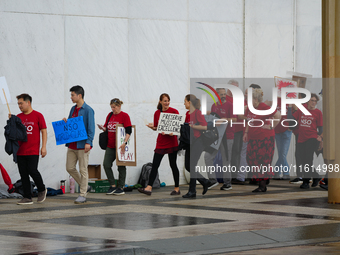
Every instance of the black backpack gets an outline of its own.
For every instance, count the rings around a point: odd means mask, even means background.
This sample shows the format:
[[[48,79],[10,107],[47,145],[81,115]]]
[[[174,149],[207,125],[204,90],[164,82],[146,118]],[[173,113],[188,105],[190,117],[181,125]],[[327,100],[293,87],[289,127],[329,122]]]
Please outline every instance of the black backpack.
[[[14,184],[15,192],[21,194],[23,196],[24,196],[24,192],[22,183],[21,179],[19,180]],[[35,183],[31,181],[30,184],[31,182],[31,194],[33,195],[35,184]]]
[[[138,184],[142,185],[143,189],[144,188],[148,185],[149,178],[151,171],[152,167],[152,163],[149,162],[149,163],[144,164],[142,167],[140,176],[138,182]],[[155,180],[152,186],[152,188],[156,189],[160,188],[160,184],[159,175],[158,172]]]

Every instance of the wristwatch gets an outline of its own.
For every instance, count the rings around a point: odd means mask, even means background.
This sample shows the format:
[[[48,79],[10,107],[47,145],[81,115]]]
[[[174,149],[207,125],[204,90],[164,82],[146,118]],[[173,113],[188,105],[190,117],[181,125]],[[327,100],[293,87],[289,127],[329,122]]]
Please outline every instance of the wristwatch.
[[[125,142],[125,145],[127,145],[127,142]]]

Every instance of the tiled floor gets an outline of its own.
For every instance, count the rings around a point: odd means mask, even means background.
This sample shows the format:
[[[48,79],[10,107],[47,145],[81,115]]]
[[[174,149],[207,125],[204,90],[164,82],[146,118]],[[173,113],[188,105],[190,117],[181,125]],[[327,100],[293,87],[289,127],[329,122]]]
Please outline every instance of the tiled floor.
[[[219,253],[244,254],[340,254],[340,204],[327,204],[327,192],[318,187],[307,190],[301,190],[298,185],[292,185],[285,181],[272,181],[266,193],[257,194],[250,192],[256,187],[249,185],[234,185],[231,191],[220,191],[219,186],[210,190],[203,196],[199,194],[202,190],[198,187],[197,199],[186,199],[170,196],[172,187],[166,187],[154,191],[151,197],[139,193],[135,190],[122,196],[89,193],[87,203],[82,205],[73,204],[76,194],[67,194],[49,198],[43,203],[24,206],[18,206],[15,199],[0,199],[0,254],[72,254],[76,253],[109,254],[172,254],[176,253],[199,254],[215,254]],[[184,195],[188,186],[181,186]]]

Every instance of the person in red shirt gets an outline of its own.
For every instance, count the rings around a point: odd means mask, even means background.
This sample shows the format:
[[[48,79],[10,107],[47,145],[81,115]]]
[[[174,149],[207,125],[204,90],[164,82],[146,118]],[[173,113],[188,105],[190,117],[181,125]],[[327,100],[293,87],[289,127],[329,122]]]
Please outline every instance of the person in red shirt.
[[[323,117],[322,112],[318,109],[316,107],[319,97],[315,93],[311,93],[311,98],[307,104],[307,109],[312,115],[305,115],[301,110],[297,110],[292,116],[291,113],[291,107],[288,108],[288,118],[294,118],[298,122],[299,126],[297,145],[297,148],[300,165],[297,165],[297,171],[303,171],[303,182],[299,188],[305,189],[309,189],[309,185],[310,177],[313,176],[313,182],[312,187],[317,186],[320,179],[318,173],[314,172],[313,167],[312,169],[314,152],[319,148],[319,142],[322,142],[323,136]]]
[[[119,177],[118,182],[116,187],[115,180],[112,169],[112,165],[116,158],[116,124],[123,124],[126,133],[124,142],[118,149],[121,151],[117,153],[125,153],[125,148],[132,132],[132,128],[130,119],[129,115],[121,110],[121,105],[124,103],[117,98],[111,100],[110,104],[112,111],[107,115],[106,120],[104,126],[98,125],[99,128],[104,131],[108,130],[108,144],[105,153],[103,164],[106,174],[111,186],[106,194],[108,195],[112,194],[117,195],[121,195],[125,194],[123,189],[125,184],[126,176],[126,166],[118,166]]]
[[[146,188],[139,188],[138,191],[147,195],[151,195],[152,191],[152,186],[156,178],[158,173],[158,169],[160,165],[161,161],[165,154],[168,154],[169,161],[172,171],[175,184],[175,188],[170,195],[180,195],[179,184],[179,171],[176,163],[178,147],[177,136],[172,134],[173,133],[167,134],[163,133],[158,134],[152,165],[152,169],[150,173],[148,184]],[[161,112],[165,113],[180,114],[176,109],[170,107],[170,96],[164,92],[160,97],[156,112],[154,114],[154,122],[146,126],[155,131],[157,130],[158,123]]]
[[[271,165],[274,153],[275,145],[275,134],[274,129],[279,122],[278,121],[281,117],[280,113],[276,110],[272,113],[268,115],[257,115],[251,112],[248,107],[244,115],[247,116],[248,124],[244,132],[243,141],[248,142],[247,149],[247,161],[248,165],[252,170],[253,176],[259,183],[259,187],[252,192],[267,192],[266,182],[268,178],[274,175]],[[252,89],[252,101],[253,107],[257,110],[267,110],[271,108],[267,104],[263,103],[263,93],[262,89]],[[274,120],[267,120],[272,118],[273,116]]]
[[[192,198],[196,197],[196,179],[203,187],[203,195],[207,192],[209,184],[209,180],[203,177],[199,172],[195,171],[195,168],[204,148],[203,140],[201,138],[201,131],[207,130],[207,123],[204,117],[199,109],[201,105],[200,100],[195,97],[197,96],[190,94],[185,96],[184,104],[187,110],[185,122],[189,124],[190,128],[192,128],[194,136],[190,145],[185,152],[185,167],[188,172],[190,172],[190,178],[189,189],[188,193],[182,196],[184,198]]]
[[[47,191],[44,184],[41,174],[38,170],[39,150],[43,159],[47,154],[46,148],[47,138],[47,129],[45,120],[42,114],[32,109],[31,102],[32,104],[32,96],[26,94],[17,95],[18,105],[22,113],[17,115],[21,120],[27,131],[27,142],[19,141],[19,149],[17,153],[17,160],[19,171],[21,178],[24,192],[23,199],[17,203],[18,205],[33,204],[31,190],[30,175],[38,189],[38,197],[37,202],[42,203],[46,198]],[[42,146],[40,150],[40,132],[42,136]]]
[[[232,103],[227,101],[226,98],[227,94],[225,88],[217,88],[216,90],[221,98],[222,106],[218,101],[217,105],[213,104],[211,107],[211,112],[216,114],[222,119],[228,120],[228,125],[224,134],[222,140],[220,144],[219,150],[212,150],[214,151],[208,150],[204,155],[206,166],[213,166],[213,162],[218,152],[220,150],[221,153],[223,166],[227,167],[230,165],[232,156],[232,150],[234,135],[234,127],[230,127],[230,120],[235,121],[237,117],[233,115],[233,107]],[[227,191],[232,189],[231,182],[231,171],[227,170],[229,171],[223,172],[223,180],[224,184],[219,189]],[[215,173],[208,172],[209,180],[210,181],[209,185],[209,189],[213,188],[219,184],[216,179]]]

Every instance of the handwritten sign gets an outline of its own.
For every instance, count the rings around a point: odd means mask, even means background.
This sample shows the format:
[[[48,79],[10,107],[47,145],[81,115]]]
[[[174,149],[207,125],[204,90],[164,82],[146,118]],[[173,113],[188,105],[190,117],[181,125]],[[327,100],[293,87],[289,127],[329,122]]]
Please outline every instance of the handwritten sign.
[[[7,87],[7,83],[5,77],[0,77],[0,97],[2,104],[12,103],[11,102],[11,98],[8,86]],[[6,101],[6,97],[7,99],[7,103]],[[4,94],[5,92],[5,96]]]
[[[63,144],[85,140],[88,138],[86,130],[84,124],[82,115],[78,117],[67,119],[67,122],[63,121],[64,120],[53,122],[52,123],[55,134],[56,142],[57,145]]]
[[[125,153],[121,153],[121,152],[118,148],[124,143],[125,137],[125,129],[122,124],[117,124],[116,127],[116,165],[121,166],[121,165],[128,166],[136,166],[136,129],[135,125],[132,125],[132,132],[126,146],[125,147]]]
[[[284,88],[288,88],[290,87],[295,88],[299,87],[297,85],[297,81],[289,80],[290,79],[281,78],[276,76],[274,77],[275,81],[275,85],[278,89],[278,97],[281,97],[281,89]],[[297,93],[287,93],[286,96],[286,98],[289,98],[293,99],[294,98],[298,98]]]
[[[160,116],[158,123],[157,130],[158,134],[159,133],[165,132],[163,133],[168,134],[172,133],[175,135],[180,135],[181,124],[183,124],[185,120],[185,116],[183,115],[174,114],[166,113],[161,113]]]

